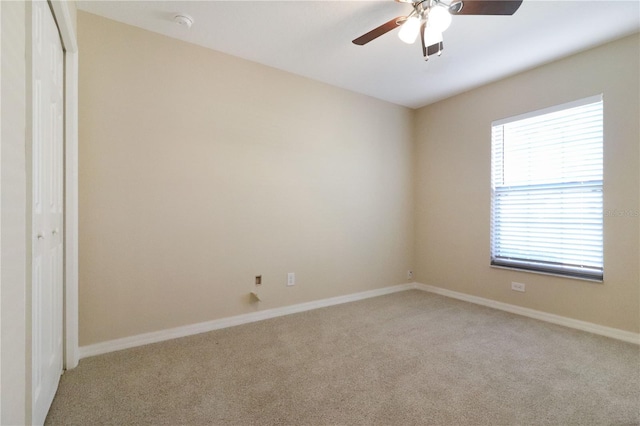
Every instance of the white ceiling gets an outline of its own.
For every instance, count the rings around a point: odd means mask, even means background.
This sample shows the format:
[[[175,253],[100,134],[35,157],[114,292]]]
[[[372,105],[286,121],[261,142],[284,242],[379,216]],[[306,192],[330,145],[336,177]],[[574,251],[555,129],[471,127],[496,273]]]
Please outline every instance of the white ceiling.
[[[85,11],[333,85],[411,108],[420,107],[481,85],[627,35],[640,31],[640,2],[633,0],[584,1],[580,0],[562,1],[525,0],[514,16],[454,16],[452,25],[444,34],[444,50],[441,57],[432,57],[427,63],[422,59],[420,44],[407,45],[400,41],[395,30],[363,46],[353,45],[351,40],[397,16],[406,15],[412,10],[410,5],[391,1],[307,1],[303,0],[269,1],[79,1],[79,8]],[[176,12],[187,13],[194,18],[194,26],[189,30],[172,22]]]

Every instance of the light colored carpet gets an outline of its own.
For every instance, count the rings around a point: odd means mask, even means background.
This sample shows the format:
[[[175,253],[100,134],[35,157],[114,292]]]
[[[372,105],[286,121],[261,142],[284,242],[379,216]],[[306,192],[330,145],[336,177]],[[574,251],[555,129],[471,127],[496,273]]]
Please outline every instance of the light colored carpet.
[[[99,356],[82,360],[76,369],[64,373],[46,424],[83,425],[183,424],[192,425],[357,425],[364,424],[405,425],[420,424],[453,425],[543,424],[563,425],[640,424],[640,356],[638,346],[419,291],[414,290],[297,314]]]

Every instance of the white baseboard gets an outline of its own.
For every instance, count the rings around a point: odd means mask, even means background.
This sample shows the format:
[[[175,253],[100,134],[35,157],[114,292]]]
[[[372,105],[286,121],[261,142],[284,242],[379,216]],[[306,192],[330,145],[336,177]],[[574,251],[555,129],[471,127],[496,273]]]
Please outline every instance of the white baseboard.
[[[301,312],[365,299],[398,292],[416,288],[414,283],[408,283],[341,296],[261,311],[179,327],[122,338],[79,347],[78,354],[80,359],[144,345],[202,333],[215,330]]]
[[[640,334],[600,325],[531,309],[466,294],[434,286],[419,283],[415,283],[413,288],[469,302],[512,313],[548,322],[600,335],[635,344],[640,344]]]
[[[564,317],[557,315],[492,300],[420,283],[408,283],[362,292],[277,308],[229,317],[190,325],[117,339],[79,347],[78,354],[80,359],[144,345],[202,333],[215,330],[301,312],[365,299],[412,289],[417,289],[524,316],[596,334],[635,344],[640,344],[640,334]]]

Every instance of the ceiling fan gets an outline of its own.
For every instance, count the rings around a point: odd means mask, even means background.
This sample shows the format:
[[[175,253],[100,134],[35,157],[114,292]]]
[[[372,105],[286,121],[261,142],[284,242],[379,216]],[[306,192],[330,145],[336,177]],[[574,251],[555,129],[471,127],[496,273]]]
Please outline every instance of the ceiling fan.
[[[513,15],[521,5],[523,0],[453,0],[449,2],[442,0],[394,0],[398,2],[411,4],[413,9],[409,15],[396,17],[352,41],[355,45],[363,45],[400,26],[399,38],[406,43],[413,44],[420,34],[423,56],[426,61],[433,54],[440,55],[444,47],[442,34],[449,26],[453,15]]]

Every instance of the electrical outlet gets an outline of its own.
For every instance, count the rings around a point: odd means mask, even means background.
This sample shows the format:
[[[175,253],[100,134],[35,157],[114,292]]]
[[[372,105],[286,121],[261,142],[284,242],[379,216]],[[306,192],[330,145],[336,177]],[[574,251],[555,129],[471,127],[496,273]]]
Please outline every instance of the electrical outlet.
[[[523,283],[512,282],[511,285],[511,289],[515,291],[524,292],[525,292],[525,284]]]
[[[287,274],[287,286],[291,286],[295,285],[295,273],[291,272]]]
[[[408,270],[407,273],[407,280],[412,280],[414,277],[413,271],[412,270]]]
[[[255,275],[255,285],[257,286],[262,284],[262,277],[261,275],[257,275],[256,277]]]

